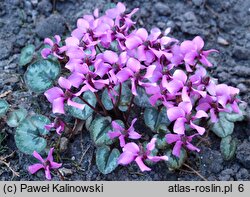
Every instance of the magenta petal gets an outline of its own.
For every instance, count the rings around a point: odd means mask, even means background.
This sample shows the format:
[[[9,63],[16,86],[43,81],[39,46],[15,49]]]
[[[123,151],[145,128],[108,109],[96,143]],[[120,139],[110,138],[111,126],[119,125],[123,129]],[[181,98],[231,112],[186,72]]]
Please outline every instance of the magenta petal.
[[[172,154],[179,158],[180,156],[181,146],[182,148],[183,142],[179,141],[177,141],[173,149]]]
[[[51,148],[49,152],[46,160],[50,161],[51,163],[53,160],[53,154],[54,148]]]
[[[134,162],[134,160],[137,155],[134,154],[130,152],[124,152],[119,156],[118,160],[118,164],[122,165],[126,165],[130,164],[133,160]]]
[[[183,82],[183,84],[186,82],[187,78],[187,76],[184,71],[180,70],[176,70],[173,75],[174,80],[175,79],[179,79],[178,80]]]
[[[131,139],[140,139],[141,137],[142,136],[138,133],[134,131],[130,131],[128,134],[130,135],[128,137]]]
[[[201,150],[190,143],[188,141],[186,145],[185,145],[189,150],[194,151],[201,152],[199,151]]]
[[[167,161],[168,159],[168,157],[166,156],[150,156],[146,157],[151,161],[154,162],[158,162],[164,160],[162,161]]]
[[[71,86],[71,82],[67,79],[63,77],[60,77],[58,80],[59,85],[63,88],[67,90],[70,90]]]
[[[199,126],[194,124],[191,120],[190,122],[190,127],[196,130],[197,130],[197,132],[201,135],[203,135],[205,132],[205,128]]]
[[[44,160],[37,151],[34,151],[33,154],[33,156],[37,159],[42,163],[44,163]]]
[[[141,65],[139,61],[133,58],[129,58],[126,65],[127,65],[127,67],[135,73],[139,72],[141,67]]]
[[[116,63],[118,61],[118,57],[117,53],[116,53],[112,51],[107,50],[103,53],[103,57],[104,61],[109,63],[112,64]]]
[[[46,44],[50,46],[51,47],[53,47],[54,43],[50,38],[45,38],[44,40],[44,44]]]
[[[63,165],[61,163],[53,162],[51,162],[50,165],[52,169],[57,169],[61,167]]]
[[[182,108],[178,107],[173,107],[169,109],[168,108],[167,113],[168,117],[171,122],[181,117],[185,117],[185,112]]]
[[[177,134],[166,134],[166,141],[168,144],[172,144],[173,142],[180,141],[181,140],[181,136]]]
[[[50,103],[51,103],[56,99],[60,97],[63,97],[64,96],[64,92],[62,91],[63,90],[57,87],[54,87],[50,89],[45,92],[44,94]]]
[[[142,44],[142,41],[139,37],[135,36],[131,35],[133,36],[128,37],[126,41],[125,42],[126,47],[130,50],[135,49],[137,47],[141,44]]]
[[[125,139],[124,135],[120,135],[119,138],[120,143],[120,147],[124,147],[126,143],[125,144]]]
[[[157,139],[156,138],[152,138],[150,142],[148,143],[146,148],[148,153],[149,152],[150,152],[155,149],[155,144]]]
[[[135,160],[137,164],[142,172],[147,171],[151,171],[151,169],[144,164],[141,157],[137,157]]]
[[[49,166],[46,166],[45,171],[45,175],[46,179],[51,180],[51,175],[50,171]]]
[[[176,80],[174,79],[168,83],[164,84],[163,83],[163,87],[164,87],[172,94],[174,94],[178,92],[184,85],[182,82],[183,81]]]
[[[138,154],[140,150],[137,144],[133,142],[129,142],[131,143],[127,143],[123,148],[123,152],[129,152],[137,155]]]
[[[128,79],[129,79],[129,77],[133,76],[133,72],[129,69],[127,68],[125,68],[123,69],[116,74],[116,76],[121,83],[122,83]]]
[[[136,31],[136,35],[140,37],[142,39],[140,40],[146,41],[146,40],[148,37],[148,33],[146,29],[144,28],[140,28]]]
[[[64,100],[66,100],[62,97],[58,97],[60,98],[55,99],[52,104],[52,109],[53,113],[59,113],[63,114],[65,113],[64,106]]]
[[[48,59],[46,58],[52,53],[51,49],[47,48],[43,48],[45,49],[42,49],[41,54],[44,59]]]
[[[86,104],[82,104],[75,102],[70,99],[68,99],[67,102],[67,104],[76,108],[83,110],[85,108]]]
[[[204,47],[204,43],[203,39],[199,36],[196,36],[193,40],[193,41],[197,47],[198,52],[199,51]]]
[[[203,110],[199,110],[199,112],[198,110],[195,116],[195,118],[200,119],[198,118],[208,117],[208,114],[204,111]]]
[[[183,135],[184,133],[185,135],[185,125],[186,119],[184,118],[179,118],[175,121],[174,126],[174,128],[173,129],[175,133]]]
[[[119,137],[121,134],[121,132],[117,131],[109,131],[108,134],[109,138],[112,139]]]
[[[216,122],[218,121],[218,118],[216,114],[215,115],[215,111],[213,107],[212,109],[210,109],[211,122],[215,123]]]
[[[117,131],[121,131],[119,132],[124,131],[124,129],[120,124],[119,125],[116,121],[112,121],[112,124],[111,122],[113,129],[113,130]]]
[[[192,107],[193,107],[191,102],[181,102],[181,104],[180,102],[178,106],[184,110],[186,114],[188,114],[192,111]]]
[[[36,164],[32,165],[28,167],[28,171],[32,174],[36,173],[37,171],[44,168],[44,165],[42,164]]]

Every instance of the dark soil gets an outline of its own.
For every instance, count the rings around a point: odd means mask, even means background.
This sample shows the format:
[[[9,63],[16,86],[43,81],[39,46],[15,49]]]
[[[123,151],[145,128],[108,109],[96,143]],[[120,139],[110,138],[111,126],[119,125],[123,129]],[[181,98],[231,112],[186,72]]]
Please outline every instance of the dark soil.
[[[218,78],[219,82],[238,87],[241,91],[240,97],[249,104],[250,92],[250,0],[244,0],[135,0],[123,1],[129,9],[140,7],[137,17],[138,25],[150,29],[156,26],[163,30],[168,27],[172,28],[171,35],[181,40],[191,39],[197,35],[202,36],[206,43],[206,48],[214,48],[221,51],[210,58],[215,67],[211,70],[212,74]],[[44,38],[55,34],[66,35],[75,27],[76,19],[84,14],[90,13],[97,7],[103,10],[108,3],[118,1],[90,0],[57,0],[56,8],[53,12],[52,0],[0,0],[0,94],[11,91],[5,98],[13,107],[22,106],[32,112],[49,112],[49,105],[43,95],[37,96],[28,91],[22,79],[25,68],[18,67],[18,60],[21,49],[28,44],[40,46]],[[141,173],[136,165],[130,165],[126,167],[119,167],[112,173],[108,175],[102,175],[96,167],[94,154],[95,148],[86,131],[76,137],[74,141],[71,141],[62,156],[65,180],[144,180],[148,181],[169,180],[201,180],[201,178],[184,166],[180,171],[170,172],[164,163],[155,166],[151,172]],[[208,138],[208,143],[203,143],[200,154],[190,154],[186,163],[208,180],[250,180],[250,109],[248,105],[247,120],[236,124],[234,135],[239,141],[236,157],[230,162],[223,161],[219,148],[220,139],[211,133]],[[4,143],[9,147],[3,156],[16,152],[8,160],[12,168],[19,173],[21,177],[12,177],[11,171],[5,166],[0,164],[0,180],[44,180],[43,171],[31,176],[27,171],[27,167],[32,163],[31,158],[21,153],[16,149],[13,137],[14,129],[9,128],[1,119],[0,129],[8,135]],[[54,173],[53,180],[61,180]]]

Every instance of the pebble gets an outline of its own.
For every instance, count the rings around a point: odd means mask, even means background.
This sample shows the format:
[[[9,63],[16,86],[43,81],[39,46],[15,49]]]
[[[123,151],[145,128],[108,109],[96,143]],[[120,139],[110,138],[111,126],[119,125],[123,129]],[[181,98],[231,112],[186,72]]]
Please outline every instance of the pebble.
[[[242,168],[236,173],[236,177],[237,181],[248,181],[249,179],[249,173],[247,169],[243,168]]]
[[[65,29],[65,20],[61,15],[57,14],[53,14],[48,17],[48,18],[41,20],[38,22],[35,30],[38,36],[43,39],[47,37],[53,36],[59,34],[57,35],[61,35],[64,33]]]
[[[64,152],[65,151],[66,151],[68,147],[68,143],[69,141],[66,137],[62,137],[60,141],[60,151]]]
[[[1,60],[8,57],[10,54],[13,46],[12,43],[2,40],[0,40],[1,51],[0,54],[0,60]]]
[[[39,1],[39,2],[37,6],[38,11],[42,14],[46,16],[50,16],[49,15],[51,12],[53,7],[52,6],[51,2],[48,0],[43,0]]]
[[[235,46],[233,49],[233,55],[236,59],[241,60],[249,60],[250,58],[250,49],[244,48],[246,47],[239,46]]]
[[[201,6],[204,2],[204,0],[192,0],[193,4],[196,6]]]
[[[171,14],[171,10],[168,5],[161,2],[159,2],[155,4],[155,8],[156,10],[160,15],[167,16]]]
[[[249,142],[246,140],[237,148],[236,157],[239,161],[245,168],[250,169],[250,142]]]
[[[221,45],[228,46],[229,44],[229,42],[225,39],[224,38],[219,36],[217,39],[217,43]]]
[[[248,92],[248,89],[246,85],[242,83],[239,83],[237,86],[237,88],[239,88],[241,93],[245,93]]]
[[[63,176],[69,176],[73,174],[73,171],[70,169],[69,169],[62,167],[64,168],[60,168],[59,171]]]

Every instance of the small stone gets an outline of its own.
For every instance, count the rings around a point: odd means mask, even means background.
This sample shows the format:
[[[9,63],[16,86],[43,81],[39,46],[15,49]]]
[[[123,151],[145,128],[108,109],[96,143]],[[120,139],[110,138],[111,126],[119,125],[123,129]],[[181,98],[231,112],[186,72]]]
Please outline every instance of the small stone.
[[[236,157],[239,161],[245,168],[250,169],[250,142],[249,142],[246,140],[237,148]]]
[[[53,7],[52,6],[51,2],[48,0],[43,0],[39,1],[39,2],[37,6],[38,11],[42,14],[46,16],[49,16],[51,12]]]
[[[231,177],[234,173],[232,169],[226,169],[222,171],[219,176],[219,180],[222,181],[228,181],[232,178]]]
[[[171,10],[168,5],[167,5],[163,3],[159,2],[155,4],[155,8],[157,12],[161,15],[166,16],[171,14]]]
[[[10,54],[13,46],[11,42],[3,41],[5,40],[0,40],[0,44],[1,48],[0,53],[0,60],[1,60],[8,57]]]
[[[192,0],[193,4],[196,6],[201,6],[204,2],[204,0]]]
[[[246,85],[242,83],[239,83],[237,86],[237,88],[239,88],[241,93],[245,93],[248,92],[248,89]]]
[[[236,177],[237,181],[248,181],[249,179],[249,174],[247,169],[243,168],[242,168],[237,172]]]
[[[69,176],[73,174],[73,171],[70,169],[69,169],[62,167],[64,168],[60,168],[59,171],[63,176]]]
[[[68,143],[69,141],[66,137],[62,137],[60,141],[60,151],[64,152],[65,151],[66,151],[68,147]]]
[[[31,0],[31,2],[35,7],[38,3],[38,0]]]
[[[217,39],[217,43],[221,45],[228,46],[229,44],[229,42],[225,39],[224,38],[219,36]]]
[[[44,19],[39,22],[38,23],[35,30],[38,36],[43,39],[47,37],[50,37],[56,35],[61,35],[64,33],[65,29],[65,20],[61,15],[57,14],[53,14],[48,17],[49,18]]]
[[[250,49],[248,49],[244,47],[239,46],[235,46],[233,50],[233,55],[236,59],[241,60],[249,60],[250,58]]]

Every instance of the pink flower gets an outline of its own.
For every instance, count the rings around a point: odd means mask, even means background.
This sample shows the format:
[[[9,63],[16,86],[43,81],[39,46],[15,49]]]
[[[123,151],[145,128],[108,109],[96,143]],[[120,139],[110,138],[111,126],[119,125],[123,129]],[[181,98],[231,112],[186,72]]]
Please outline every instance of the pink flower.
[[[57,87],[54,87],[46,91],[44,94],[50,103],[52,103],[52,109],[53,113],[60,113],[64,114],[65,113],[64,106],[64,102],[67,101],[67,104],[74,107],[81,109],[84,109],[85,105],[86,104],[80,104],[73,101],[72,100],[73,97],[77,96],[77,94],[74,94],[70,92],[71,84],[68,80],[62,77],[60,77],[58,81],[60,86],[66,89],[66,90],[65,94],[62,89]]]
[[[192,151],[196,151],[198,152],[201,150],[199,149],[193,145],[191,143],[192,139],[198,134],[191,135],[193,136],[188,136],[177,134],[167,134],[166,136],[166,140],[168,144],[170,144],[175,143],[172,154],[180,158],[180,153],[182,145],[183,146]]]
[[[135,131],[134,127],[134,123],[135,123],[137,119],[135,117],[132,122],[130,127],[127,130],[114,121],[112,121],[112,123],[113,131],[109,131],[108,134],[111,140],[118,137],[120,141],[120,146],[123,147],[124,147],[126,143],[125,142],[125,138],[128,137],[130,139],[140,139],[141,137],[141,135]]]
[[[185,135],[185,124],[189,124],[190,127],[196,130],[201,135],[203,135],[205,133],[205,129],[195,124],[194,123],[193,121],[201,118],[208,117],[208,115],[205,111],[201,110],[197,111],[195,115],[193,115],[191,114],[192,110],[192,104],[188,102],[181,102],[177,107],[173,107],[168,109],[167,112],[168,117],[171,122],[174,121],[175,121],[173,130],[174,130],[175,133],[183,135],[184,133]]]
[[[54,148],[51,148],[46,159],[44,160],[40,155],[40,154],[35,151],[34,150],[33,156],[41,162],[41,163],[34,164],[28,167],[28,171],[32,174],[36,173],[38,170],[43,169],[45,170],[45,175],[46,179],[51,180],[51,176],[50,171],[52,169],[57,169],[61,167],[62,165],[62,164],[54,162],[53,159],[53,154]]]
[[[46,59],[50,54],[51,56],[51,54],[60,59],[63,59],[63,56],[60,55],[67,50],[66,49],[65,47],[60,47],[60,45],[61,39],[59,35],[55,35],[54,37],[55,41],[54,43],[50,38],[45,38],[44,43],[45,44],[49,45],[51,47],[49,48],[44,48],[41,52],[42,57]]]
[[[151,156],[152,151],[155,149],[156,138],[152,138],[152,139],[147,145],[145,151],[144,149],[133,142],[126,144],[123,148],[123,152],[118,159],[118,164],[123,165],[127,165],[134,161],[136,162],[142,172],[145,171],[150,171],[151,169],[144,164],[144,161],[147,160],[154,162],[158,162],[162,160],[168,160],[168,157],[166,156]]]
[[[65,124],[61,119],[57,118],[55,118],[54,122],[50,124],[46,125],[45,124],[45,129],[49,131],[50,130],[53,128],[57,130],[55,131],[59,134],[57,135],[61,135],[65,128]]]

